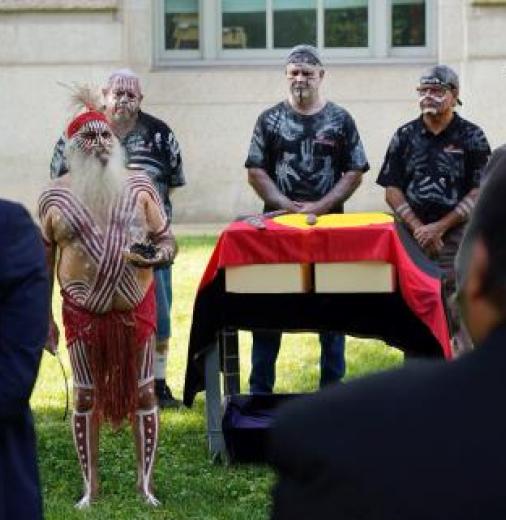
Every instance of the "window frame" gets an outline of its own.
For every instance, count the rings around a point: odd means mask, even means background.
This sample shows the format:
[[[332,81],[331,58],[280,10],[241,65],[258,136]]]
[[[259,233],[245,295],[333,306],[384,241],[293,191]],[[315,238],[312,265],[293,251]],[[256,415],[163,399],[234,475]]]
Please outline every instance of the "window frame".
[[[258,65],[278,65],[283,62],[288,49],[277,49],[269,48],[273,43],[272,0],[266,0],[267,18],[267,26],[266,31],[267,49],[221,49],[222,19],[221,0],[199,0],[199,50],[189,49],[168,50],[164,48],[165,28],[165,0],[155,0],[153,16],[154,64],[159,67],[172,66]],[[392,0],[368,0],[368,47],[322,48],[324,36],[324,0],[316,0],[317,16],[317,35],[318,47],[326,64],[354,63],[402,62],[406,61],[433,62],[437,54],[437,0],[425,0],[426,46],[392,47],[391,42],[392,20]]]

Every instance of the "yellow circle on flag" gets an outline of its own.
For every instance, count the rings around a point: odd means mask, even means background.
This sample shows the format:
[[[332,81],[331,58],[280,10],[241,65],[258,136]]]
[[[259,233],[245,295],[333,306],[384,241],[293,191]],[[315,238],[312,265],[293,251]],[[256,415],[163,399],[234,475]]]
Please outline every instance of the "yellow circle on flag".
[[[307,219],[308,215],[304,214],[291,214],[283,215],[273,218],[273,221],[279,224],[299,228],[308,229],[317,227],[324,228],[353,227],[364,226],[376,224],[390,223],[394,221],[393,217],[385,213],[377,212],[370,213],[356,213],[334,214],[327,214],[316,217],[316,223],[312,224],[308,224]]]

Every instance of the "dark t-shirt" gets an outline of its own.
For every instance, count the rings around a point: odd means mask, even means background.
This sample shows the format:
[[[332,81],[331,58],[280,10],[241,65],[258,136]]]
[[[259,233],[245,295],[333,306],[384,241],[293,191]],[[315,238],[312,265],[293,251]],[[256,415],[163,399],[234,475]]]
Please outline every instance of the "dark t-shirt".
[[[404,194],[407,201],[419,219],[424,223],[435,222],[451,211],[470,190],[480,185],[483,171],[491,151],[485,134],[478,126],[462,118],[455,112],[454,117],[446,129],[437,136],[428,130],[421,117],[408,123],[397,130],[391,141],[376,183],[385,187],[392,186],[399,188]]]
[[[312,115],[303,115],[296,112],[286,100],[265,111],[259,117],[255,126],[245,166],[249,168],[260,168],[266,171],[281,192],[293,201],[317,201],[330,191],[340,179],[343,173],[352,170],[366,172],[369,167],[359,135],[353,119],[346,110],[329,101],[322,110]],[[342,212],[343,208],[340,204],[332,212]]]
[[[120,142],[126,153],[126,162],[128,167],[143,169],[148,173],[163,199],[165,209],[169,218],[171,217],[171,203],[169,197],[169,189],[184,185],[185,181],[182,168],[182,160],[179,145],[172,130],[162,121],[140,110],[135,127]],[[66,139],[63,135],[56,144],[50,166],[51,179],[59,177],[67,172],[68,168],[64,154]]]

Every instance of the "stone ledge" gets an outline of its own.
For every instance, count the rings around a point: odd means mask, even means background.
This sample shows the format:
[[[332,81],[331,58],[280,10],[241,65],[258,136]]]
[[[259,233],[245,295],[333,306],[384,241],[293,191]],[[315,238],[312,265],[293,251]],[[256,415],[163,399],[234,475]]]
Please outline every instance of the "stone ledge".
[[[52,11],[112,11],[118,9],[119,0],[0,0],[0,12]]]
[[[506,0],[473,0],[472,3],[473,6],[481,7],[488,6],[506,6]]]

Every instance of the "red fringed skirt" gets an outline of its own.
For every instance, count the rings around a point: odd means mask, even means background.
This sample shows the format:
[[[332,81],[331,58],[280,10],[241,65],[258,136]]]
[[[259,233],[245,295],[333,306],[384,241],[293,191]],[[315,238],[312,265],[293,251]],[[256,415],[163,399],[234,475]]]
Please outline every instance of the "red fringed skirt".
[[[86,351],[89,357],[88,361],[93,379],[96,418],[107,420],[116,428],[127,416],[130,421],[134,421],[138,397],[139,361],[139,353],[156,329],[156,304],[154,286],[152,283],[145,296],[136,308],[129,311],[112,311],[102,314],[93,313],[77,304],[68,294],[62,291],[63,300],[62,313],[67,343],[69,350],[78,339],[87,346]]]

